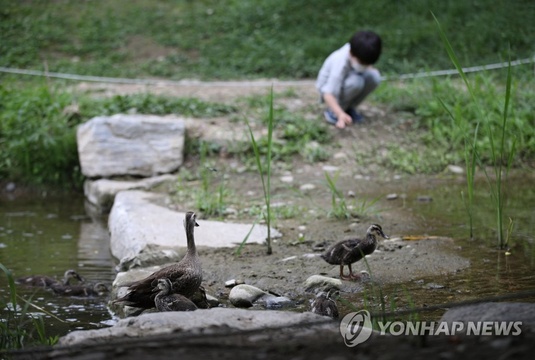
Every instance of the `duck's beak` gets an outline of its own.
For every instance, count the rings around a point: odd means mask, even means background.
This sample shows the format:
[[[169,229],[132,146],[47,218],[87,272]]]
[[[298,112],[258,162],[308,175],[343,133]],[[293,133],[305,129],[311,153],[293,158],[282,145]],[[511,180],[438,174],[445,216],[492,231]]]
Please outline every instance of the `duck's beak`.
[[[76,273],[74,276],[77,280],[81,282],[85,282],[85,278],[84,278],[80,275]]]
[[[380,230],[380,234],[383,238],[388,239],[389,239],[389,236],[383,233],[385,232],[381,231]]]
[[[195,226],[198,227],[199,225],[195,220]]]

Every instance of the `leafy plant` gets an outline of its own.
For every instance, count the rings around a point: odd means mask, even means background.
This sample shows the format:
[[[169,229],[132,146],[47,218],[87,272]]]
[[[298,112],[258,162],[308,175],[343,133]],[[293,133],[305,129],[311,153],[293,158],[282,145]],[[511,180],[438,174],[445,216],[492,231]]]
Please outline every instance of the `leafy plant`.
[[[370,214],[379,212],[379,210],[374,210],[374,205],[384,196],[381,194],[370,200],[364,198],[361,200],[355,201],[355,205],[353,206],[353,210],[358,214],[362,216],[365,216]]]
[[[96,99],[86,97],[80,100],[80,113],[87,119],[96,116],[100,116],[111,115],[119,113],[134,113],[160,115],[175,114],[184,116],[199,117],[214,117],[226,115],[234,113],[236,110],[235,106],[203,101],[195,98],[177,98],[146,93],[141,94],[123,95],[116,95],[112,97]]]
[[[209,159],[209,155],[214,150],[211,143],[201,141],[194,144],[199,149],[194,151],[199,154],[199,165],[195,173],[184,170],[181,174],[179,182],[177,183],[176,194],[180,201],[192,201],[195,208],[200,210],[206,216],[222,216],[227,206],[227,201],[230,191],[227,186],[224,176],[220,174],[220,170],[216,169]],[[184,181],[189,182],[196,182],[195,185],[191,184],[184,185]],[[217,176],[220,178],[219,183],[216,187]],[[188,148],[194,148],[191,143]]]
[[[79,164],[76,146],[75,131],[77,120],[65,114],[64,110],[72,101],[72,97],[66,93],[53,90],[45,85],[23,89],[19,89],[15,87],[0,85],[0,176],[32,183],[62,185],[71,184],[80,185],[82,178],[79,171]]]

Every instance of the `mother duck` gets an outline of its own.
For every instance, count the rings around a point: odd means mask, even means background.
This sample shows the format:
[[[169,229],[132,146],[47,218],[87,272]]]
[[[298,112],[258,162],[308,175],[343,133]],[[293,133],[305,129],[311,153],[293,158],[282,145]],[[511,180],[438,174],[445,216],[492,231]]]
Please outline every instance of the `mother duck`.
[[[186,213],[184,224],[187,241],[187,251],[185,256],[177,263],[163,268],[153,273],[144,279],[127,284],[128,288],[128,292],[122,297],[114,301],[114,303],[123,303],[128,306],[140,308],[141,311],[155,307],[154,297],[156,295],[154,291],[157,288],[159,279],[167,278],[171,281],[174,292],[189,298],[198,290],[202,280],[202,272],[201,263],[197,253],[194,238],[194,227],[199,226],[196,220],[196,214],[190,211]]]

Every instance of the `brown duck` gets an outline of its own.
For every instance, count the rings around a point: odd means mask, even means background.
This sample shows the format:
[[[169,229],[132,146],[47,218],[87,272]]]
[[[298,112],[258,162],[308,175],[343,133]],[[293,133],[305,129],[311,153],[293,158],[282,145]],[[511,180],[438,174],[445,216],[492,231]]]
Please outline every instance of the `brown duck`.
[[[311,305],[311,312],[324,316],[327,316],[336,319],[339,317],[339,313],[337,305],[335,299],[338,295],[336,290],[331,290],[327,291],[320,291],[314,300]]]
[[[84,283],[84,278],[79,275],[75,270],[70,269],[65,271],[63,279],[60,282],[56,279],[52,277],[44,275],[33,275],[20,278],[16,280],[16,283],[23,285],[30,286],[45,287],[49,287],[55,284],[69,285],[72,278]]]
[[[192,311],[197,309],[197,306],[189,299],[184,296],[179,294],[173,293],[173,285],[171,281],[167,278],[162,278],[157,280],[157,288],[153,291],[158,292],[154,299],[154,303],[159,312],[176,311]]]
[[[128,291],[126,295],[114,301],[114,303],[123,303],[129,306],[145,309],[155,308],[154,298],[156,294],[153,290],[157,287],[158,279],[167,278],[171,281],[175,293],[189,298],[197,291],[202,281],[202,270],[200,260],[197,253],[194,240],[194,228],[198,225],[196,221],[196,213],[187,211],[184,222],[187,241],[187,252],[183,259],[179,262],[161,269],[141,280],[128,284]]]
[[[334,265],[340,265],[340,278],[345,280],[352,279],[356,280],[360,278],[360,275],[353,273],[351,265],[360,260],[365,256],[374,252],[377,246],[377,241],[376,234],[388,240],[388,236],[384,234],[381,225],[373,224],[368,228],[365,239],[350,239],[341,241],[333,245],[325,251],[326,252],[320,256],[328,263]],[[347,277],[343,273],[343,268],[345,264],[349,267],[349,274]]]
[[[83,285],[64,285],[60,283],[53,284],[50,287],[56,294],[64,296],[86,297],[95,296],[99,296],[103,295],[109,291],[107,286],[103,283],[99,283]]]

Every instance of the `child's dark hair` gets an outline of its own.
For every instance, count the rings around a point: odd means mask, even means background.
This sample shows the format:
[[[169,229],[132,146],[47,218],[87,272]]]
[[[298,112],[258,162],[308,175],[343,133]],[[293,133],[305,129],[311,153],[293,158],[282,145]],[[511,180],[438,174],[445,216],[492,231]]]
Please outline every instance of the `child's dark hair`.
[[[378,60],[381,53],[382,47],[382,42],[380,37],[375,33],[371,31],[359,31],[353,35],[349,42],[350,42],[350,51],[352,55],[356,57],[365,65],[369,65],[373,64]]]

